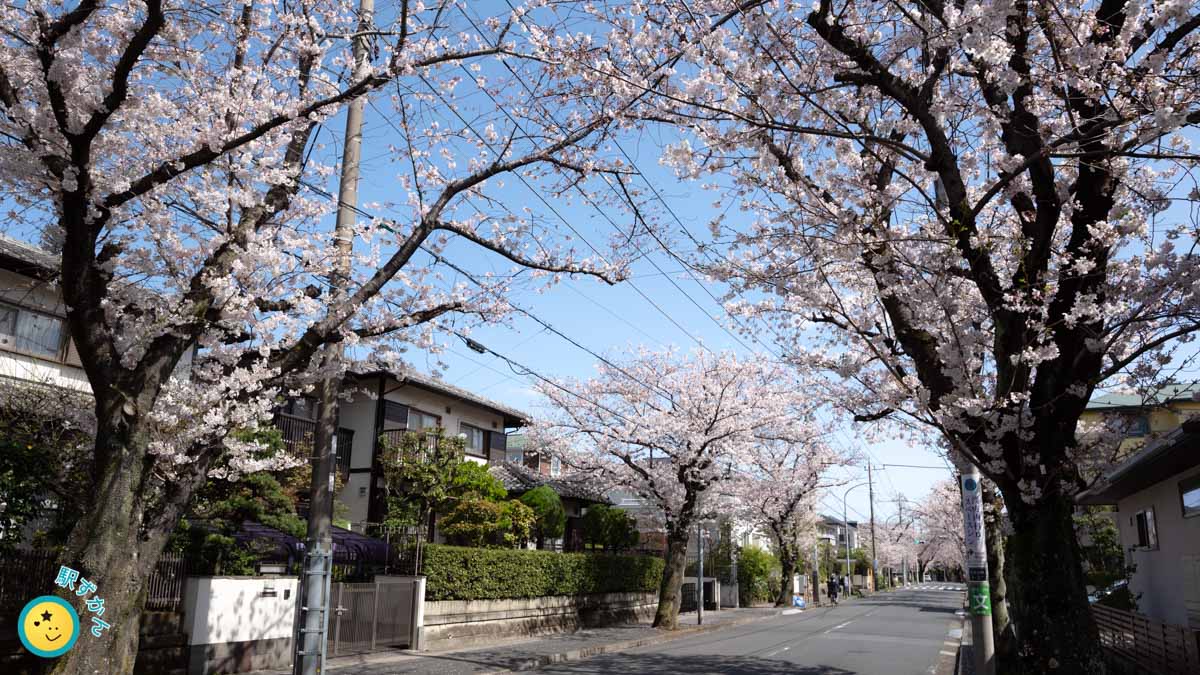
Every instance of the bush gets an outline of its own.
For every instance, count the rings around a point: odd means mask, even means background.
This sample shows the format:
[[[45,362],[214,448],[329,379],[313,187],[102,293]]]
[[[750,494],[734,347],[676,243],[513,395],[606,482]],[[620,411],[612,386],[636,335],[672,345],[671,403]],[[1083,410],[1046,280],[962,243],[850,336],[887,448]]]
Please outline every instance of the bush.
[[[427,578],[426,597],[430,601],[503,599],[616,592],[644,592],[657,590],[663,571],[663,560],[655,557],[584,553],[558,553],[543,551],[468,548],[440,545],[430,545],[425,548],[423,572]]]
[[[535,519],[533,510],[521,502],[514,500],[500,502],[474,497],[467,497],[460,501],[454,509],[440,521],[443,533],[454,543],[475,547],[488,546],[514,547],[528,541]]]
[[[778,578],[780,571],[780,564],[776,557],[766,550],[755,546],[746,546],[740,550],[738,558],[738,579],[740,602],[744,607],[772,600],[777,590],[771,584],[772,577]]]
[[[585,542],[594,547],[600,547],[607,551],[620,551],[636,546],[639,538],[636,519],[620,509],[598,504],[588,508],[582,520],[582,529]]]
[[[566,514],[559,495],[550,487],[544,485],[531,490],[520,497],[519,501],[532,509],[535,518],[534,529],[534,535],[540,549],[544,544],[545,539],[557,539],[563,536],[566,523]]]

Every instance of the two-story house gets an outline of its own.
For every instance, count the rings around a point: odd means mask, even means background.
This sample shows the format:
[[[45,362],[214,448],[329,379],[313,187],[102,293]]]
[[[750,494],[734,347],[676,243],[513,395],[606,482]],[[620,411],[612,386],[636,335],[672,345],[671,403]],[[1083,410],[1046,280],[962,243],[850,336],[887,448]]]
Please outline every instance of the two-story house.
[[[1142,447],[1148,439],[1164,434],[1178,428],[1185,420],[1200,414],[1200,382],[1170,383],[1146,396],[1126,393],[1114,393],[1098,396],[1089,401],[1080,419],[1082,426],[1109,420],[1114,420],[1123,423],[1126,438],[1121,445],[1119,456],[1123,458]]]
[[[819,541],[824,541],[828,543],[832,551],[844,557],[848,548],[851,552],[858,547],[858,523],[853,521],[845,522],[833,516],[822,515],[817,524],[817,537]]]
[[[68,336],[65,307],[56,280],[58,273],[58,260],[52,255],[25,243],[0,235],[0,377],[8,380],[63,388],[90,393],[90,387],[76,351]]]
[[[410,371],[396,372],[358,370],[347,375],[343,386],[349,398],[340,403],[337,465],[343,484],[336,498],[345,506],[352,529],[362,531],[383,520],[386,512],[382,459],[383,443],[411,431],[433,433],[439,428],[443,434],[464,437],[466,459],[484,464],[506,461],[508,446],[508,432],[526,425],[529,418],[525,413],[429,376]],[[299,398],[288,402],[277,412],[275,420],[292,452],[304,456],[310,454],[317,409],[310,399]]]

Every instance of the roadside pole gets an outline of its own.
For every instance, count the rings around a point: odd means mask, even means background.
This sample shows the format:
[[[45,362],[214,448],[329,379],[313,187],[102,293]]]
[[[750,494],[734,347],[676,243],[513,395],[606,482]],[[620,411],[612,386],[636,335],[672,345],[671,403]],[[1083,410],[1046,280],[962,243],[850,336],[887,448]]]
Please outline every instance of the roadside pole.
[[[871,464],[868,462],[868,475],[869,497],[870,508],[869,513],[870,517],[871,549],[872,563],[871,570],[872,574],[871,591],[878,592],[878,563],[876,546],[875,523],[873,488],[873,481]]]
[[[698,539],[697,543],[698,555],[697,584],[697,625],[703,625],[704,597],[704,580],[703,576],[704,540],[702,524],[698,524],[697,529]]]
[[[299,647],[292,665],[294,675],[316,675],[325,671],[330,614],[334,611],[330,598],[333,552],[332,535],[332,513],[337,448],[338,400],[341,377],[327,376],[318,386],[318,417],[313,441],[312,470],[305,564],[302,579],[302,621],[298,621],[293,643]],[[339,189],[339,200],[334,233],[334,264],[329,276],[331,303],[339,302],[351,273],[352,246],[360,162],[363,118],[366,96],[361,96],[349,102]],[[355,36],[352,48],[355,80],[364,79],[370,72],[370,53],[367,35]],[[359,0],[359,33],[365,32],[372,24],[374,0]],[[338,368],[343,352],[342,347],[329,345],[324,355],[326,367]]]
[[[980,472],[978,468],[964,459],[956,459],[961,474],[960,480],[964,526],[968,588],[968,611],[971,618],[975,672],[979,675],[994,675],[995,671],[993,630],[991,618],[991,609]]]
[[[813,544],[812,572],[813,588],[813,602],[814,606],[820,606],[820,589],[821,577],[819,570],[818,537],[814,537]]]

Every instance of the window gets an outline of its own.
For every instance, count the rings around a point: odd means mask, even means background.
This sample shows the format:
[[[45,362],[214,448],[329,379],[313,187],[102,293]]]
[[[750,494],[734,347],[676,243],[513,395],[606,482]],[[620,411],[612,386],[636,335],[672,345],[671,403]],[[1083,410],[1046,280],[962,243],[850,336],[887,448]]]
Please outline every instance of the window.
[[[554,457],[551,461],[551,465],[550,474],[553,477],[558,477],[561,473],[561,462],[558,457]]]
[[[1184,480],[1179,483],[1179,488],[1182,507],[1183,517],[1188,518],[1195,516],[1200,516],[1200,475],[1196,475]]]
[[[1135,525],[1136,523],[1138,541],[1137,548],[1150,550],[1158,548],[1158,541],[1153,507],[1137,512],[1134,517]]]
[[[1146,437],[1150,432],[1149,419],[1147,415],[1138,415],[1129,420],[1129,425],[1126,434],[1127,437]]]
[[[460,434],[465,437],[465,450],[467,454],[483,457],[487,455],[487,451],[485,439],[485,432],[481,429],[464,423],[460,425]]]
[[[516,449],[510,449],[506,451],[506,461],[515,464],[521,464],[523,460],[523,451]]]
[[[408,431],[420,431],[425,430],[432,431],[437,429],[440,425],[440,417],[429,414],[410,408],[408,419]]]
[[[0,304],[0,348],[46,358],[56,359],[60,357],[65,333],[63,320],[53,316],[10,305]]]

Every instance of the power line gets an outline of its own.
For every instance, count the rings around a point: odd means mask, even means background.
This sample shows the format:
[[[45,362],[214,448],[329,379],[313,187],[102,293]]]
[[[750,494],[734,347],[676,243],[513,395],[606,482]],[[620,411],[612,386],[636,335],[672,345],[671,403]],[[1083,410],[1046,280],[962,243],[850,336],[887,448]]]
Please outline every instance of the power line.
[[[630,242],[639,253],[659,272],[664,276],[670,284],[716,325],[750,353],[754,351],[726,326],[712,316],[685,290],[669,275],[638,244],[631,239]],[[619,234],[622,230],[582,189],[577,185],[573,185],[574,189],[582,196],[585,202],[592,206]],[[486,89],[479,88],[514,125],[519,130],[524,132],[518,120],[506,110],[502,104]],[[692,278],[714,301],[724,312],[724,307],[704,284],[697,279],[688,266],[684,263],[683,268]],[[529,94],[534,94],[533,90],[523,78],[506,62],[501,63]],[[660,247],[671,256],[683,261],[661,241],[651,228],[642,221],[643,226],[655,241],[659,243]],[[629,154],[622,148],[617,140],[613,139],[614,145],[619,148],[636,172],[649,186],[649,182],[633,161]],[[479,27],[471,16],[467,14],[466,9],[460,6],[459,10],[472,26],[481,33]],[[607,176],[603,176],[605,183],[616,196],[621,197],[610,182]],[[547,113],[547,117],[555,123],[561,130],[563,125],[554,120],[553,116]],[[473,128],[456,112],[456,116],[475,133]],[[470,71],[460,63],[459,67],[470,76]],[[664,200],[659,196],[660,200],[669,211],[674,214]],[[642,220],[634,207],[636,220]],[[774,357],[779,358],[768,348],[767,351]],[[682,225],[682,221],[675,215],[676,220]],[[515,10],[509,2],[510,9]],[[517,18],[523,23],[523,19]],[[631,196],[626,196],[632,200]]]
[[[532,186],[520,172],[512,174],[552,213],[561,221],[605,263],[610,262],[593,244]],[[447,109],[486,147],[500,158],[502,154],[495,150],[490,142],[471,125],[454,106],[447,101],[442,93],[422,76],[417,76],[434,95],[445,104]],[[684,327],[669,313],[631,281],[625,281],[629,286],[685,335],[695,342],[700,348],[710,351],[704,343]],[[507,116],[512,116],[501,106],[497,106]],[[602,210],[597,209],[600,214],[607,217]]]
[[[531,312],[496,294],[497,299],[508,305],[514,310],[530,318],[549,331],[619,372],[634,382],[653,392],[663,396],[669,402],[673,401],[670,392],[662,388],[653,386],[634,376],[620,366],[574,339]],[[489,289],[473,275],[436,252],[422,244],[419,248],[438,262],[444,264],[468,279],[482,290]],[[360,207],[347,204],[346,206],[365,218],[377,223],[384,229],[390,232],[396,232],[395,228],[388,225],[386,220],[378,218]],[[328,199],[337,199],[332,194],[301,178],[300,183],[317,194]]]

